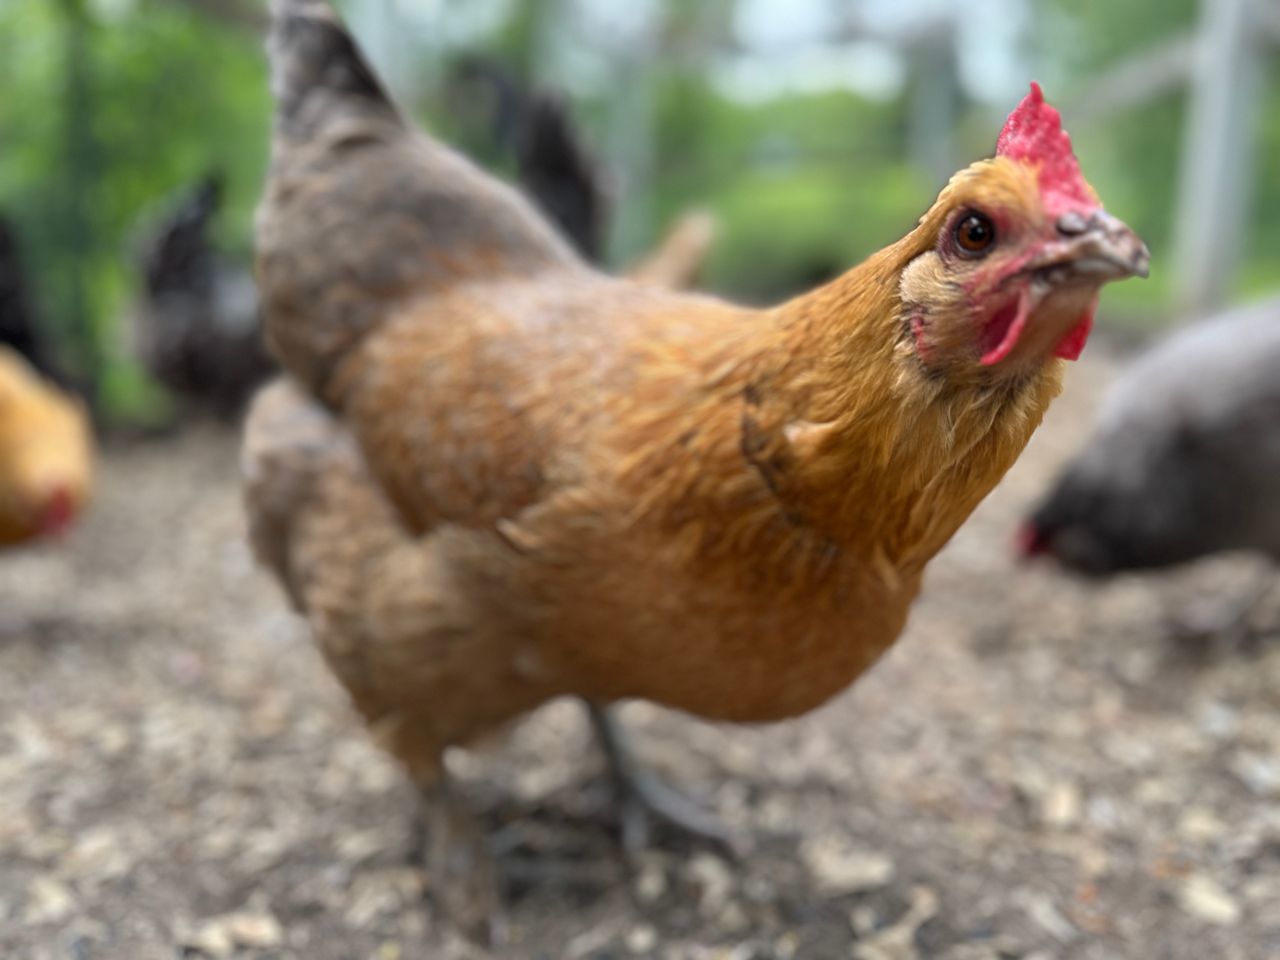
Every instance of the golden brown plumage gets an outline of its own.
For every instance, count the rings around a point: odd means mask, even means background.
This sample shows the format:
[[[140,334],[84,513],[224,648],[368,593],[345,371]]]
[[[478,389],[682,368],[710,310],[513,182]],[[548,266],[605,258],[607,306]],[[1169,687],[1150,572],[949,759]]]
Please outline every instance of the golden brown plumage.
[[[88,414],[82,402],[43,378],[15,352],[0,345],[0,546],[62,532],[74,519],[88,498],[91,481],[92,442]]]
[[[278,575],[293,605],[305,617],[324,656],[384,745],[406,763],[419,782],[430,782],[444,747],[482,734],[561,691],[520,675],[509,654],[509,642],[499,616],[478,614],[467,597],[453,590],[450,571],[442,566],[439,550],[408,535],[367,471],[357,448],[342,427],[287,380],[278,380],[257,394],[248,418],[242,460],[252,544],[257,556]],[[492,669],[476,670],[477,662],[491,664]]]
[[[760,311],[601,274],[580,261],[517,195],[403,123],[327,6],[317,0],[277,0],[272,62],[280,107],[269,179],[259,218],[259,274],[269,338],[288,370],[350,430],[333,478],[318,477],[326,517],[293,545],[287,565],[295,578],[307,552],[346,566],[338,585],[301,602],[319,633],[334,624],[358,659],[401,644],[389,685],[365,714],[417,732],[392,746],[412,770],[431,769],[445,744],[464,741],[562,691],[602,703],[637,696],[709,718],[766,722],[814,709],[864,672],[900,633],[926,565],[1017,457],[1060,385],[1061,357],[1079,352],[1103,281],[1145,270],[1146,251],[1133,234],[1097,207],[1037,89],[1009,121],[999,156],[958,173],[912,232],[832,283],[775,309]],[[341,478],[365,468],[395,509],[379,513],[380,531],[400,524],[421,540],[389,561],[366,522],[373,502]],[[374,642],[366,626],[407,603],[414,613]],[[295,428],[254,417],[249,430],[287,438]],[[327,595],[354,597],[320,623]],[[361,703],[360,683],[335,667]]]

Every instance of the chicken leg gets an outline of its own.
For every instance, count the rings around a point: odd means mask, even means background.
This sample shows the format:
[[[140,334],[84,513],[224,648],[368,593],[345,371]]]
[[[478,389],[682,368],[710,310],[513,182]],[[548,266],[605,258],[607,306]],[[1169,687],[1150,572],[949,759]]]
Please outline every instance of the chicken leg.
[[[641,764],[631,747],[627,736],[617,716],[607,708],[587,701],[587,708],[593,731],[599,742],[615,786],[619,809],[621,842],[627,855],[635,855],[650,845],[652,821],[659,820],[698,842],[709,843],[731,858],[738,859],[748,852],[748,842],[732,831],[711,813],[658,778]]]
[[[437,778],[418,784],[423,813],[416,821],[414,845],[429,882],[430,894],[441,914],[472,942],[488,947],[498,946],[505,941],[505,926],[497,866],[487,838],[473,813],[457,793],[443,766]]]
[[[1176,639],[1196,643],[1207,638],[1217,638],[1222,645],[1231,650],[1249,650],[1278,626],[1273,622],[1258,625],[1254,621],[1259,610],[1265,611],[1272,597],[1279,589],[1273,570],[1267,569],[1239,596],[1224,602],[1195,604],[1184,609],[1174,620],[1173,626]]]

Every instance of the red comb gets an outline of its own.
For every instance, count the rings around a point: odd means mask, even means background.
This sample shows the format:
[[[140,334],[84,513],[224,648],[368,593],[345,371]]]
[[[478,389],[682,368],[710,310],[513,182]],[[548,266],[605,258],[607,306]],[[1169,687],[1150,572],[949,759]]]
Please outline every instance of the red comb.
[[[41,511],[38,522],[38,531],[41,535],[55,537],[63,535],[70,527],[75,517],[76,507],[73,495],[67,487],[58,484],[51,492]]]
[[[1019,529],[1015,535],[1014,548],[1020,558],[1027,559],[1049,554],[1051,550],[1049,539],[1032,521],[1026,521]]]
[[[1097,206],[1097,199],[1084,179],[1073,151],[1069,135],[1062,129],[1059,111],[1046,103],[1040,86],[1032,81],[1030,92],[1009,116],[997,142],[997,154],[1017,161],[1037,164],[1039,168],[1039,184],[1047,206],[1053,212],[1060,212],[1084,204],[1090,207]]]

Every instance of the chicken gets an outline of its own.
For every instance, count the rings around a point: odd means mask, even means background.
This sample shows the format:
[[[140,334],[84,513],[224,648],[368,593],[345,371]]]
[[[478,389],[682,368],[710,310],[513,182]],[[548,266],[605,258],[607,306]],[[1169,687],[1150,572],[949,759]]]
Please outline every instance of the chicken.
[[[1020,540],[1024,555],[1049,555],[1069,569],[1094,577],[1167,567],[1223,551],[1253,550],[1280,562],[1280,508],[1274,495],[1280,484],[1280,300],[1271,300],[1208,320],[1170,336],[1132,364],[1105,398],[1091,439],[1058,478],[1030,518]]]
[[[543,93],[530,98],[526,117],[516,151],[518,181],[553,223],[560,227],[582,256],[597,262],[603,254],[605,205],[598,169],[578,139],[564,103],[554,96]]]
[[[544,92],[527,97],[516,153],[517,183],[582,256],[596,264],[603,260],[606,204],[601,184],[604,178],[575,131],[567,106],[557,97]],[[654,249],[627,270],[627,277],[648,285],[679,289],[693,286],[699,278],[715,236],[715,219],[709,212],[694,209],[680,215]]]
[[[258,217],[258,270],[268,341],[299,387],[329,408],[326,420],[284,388],[251,418],[246,446],[250,493],[275,443],[302,453],[336,447],[313,439],[318,424],[343,423],[345,469],[318,465],[276,501],[284,519],[257,527],[258,551],[281,564],[316,633],[357,668],[337,670],[382,741],[410,770],[446,824],[461,822],[441,761],[446,748],[484,736],[555,695],[574,694],[598,705],[639,697],[706,718],[746,722],[779,720],[809,711],[850,685],[900,633],[926,565],[1013,462],[1059,388],[1063,364],[1084,346],[1102,283],[1146,271],[1148,252],[1131,230],[1105,212],[1081,175],[1057,116],[1034,87],[1002,131],[996,157],[959,172],[909,234],[829,285],[763,312],[602,274],[584,262],[517,193],[404,123],[332,11],[318,0],[275,0],[271,46],[273,86],[279,104],[268,180]],[[598,727],[623,786],[640,779],[615,726],[597,711]],[[390,503],[378,532],[361,520],[373,505],[344,478],[364,468]],[[296,532],[308,497],[328,504],[305,551]],[[382,537],[395,520],[415,541],[400,559],[387,561]],[[303,597],[324,566],[339,583]],[[633,792],[652,807],[655,790]]]
[[[13,349],[38,371],[48,376],[55,375],[48,354],[48,348],[33,318],[33,307],[15,229],[7,217],[0,214],[0,344]]]
[[[468,85],[479,85],[480,98],[492,101],[492,138],[497,147],[509,150],[515,157],[516,182],[583,256],[596,264],[603,259],[608,203],[604,184],[607,178],[584,144],[566,104],[558,95],[545,91],[526,92],[503,66],[488,59],[471,57],[459,64],[457,79]],[[705,210],[690,210],[679,216],[657,247],[628,270],[628,276],[645,283],[680,289],[693,286],[699,278],[715,236],[715,218]],[[474,94],[465,99],[469,108],[478,97]]]
[[[250,271],[227,262],[215,249],[207,233],[221,204],[222,184],[216,176],[207,176],[185,193],[151,236],[142,259],[144,292],[132,315],[137,354],[150,374],[192,409],[207,411],[222,419],[234,419],[255,388],[276,369],[262,342],[256,291]]]
[[[701,278],[708,254],[714,242],[716,233],[716,219],[707,211],[693,208],[679,217],[655,250],[626,271],[629,278],[643,284],[682,289],[695,286]]]
[[[489,113],[487,124],[493,149],[514,159],[517,183],[585,258],[595,261],[602,257],[607,206],[601,169],[585,146],[562,97],[545,90],[528,90],[506,66],[488,57],[467,57],[455,67],[451,81],[455,85],[459,109],[465,106],[468,115]]]
[[[56,536],[68,529],[87,501],[91,483],[92,444],[88,413],[80,399],[46,380],[17,352],[0,345],[0,545],[9,545],[43,536]]]

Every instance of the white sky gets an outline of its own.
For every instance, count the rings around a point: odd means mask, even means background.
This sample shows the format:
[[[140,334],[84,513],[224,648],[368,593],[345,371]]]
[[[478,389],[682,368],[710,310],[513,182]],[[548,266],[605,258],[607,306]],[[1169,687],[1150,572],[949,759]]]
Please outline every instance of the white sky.
[[[1002,105],[1021,92],[1030,74],[1019,54],[1019,38],[1028,21],[1027,0],[739,0],[732,28],[741,53],[710,61],[713,80],[724,95],[755,102],[786,94],[845,89],[875,100],[897,96],[908,73],[895,39],[933,21],[952,21],[962,87],[970,97]],[[468,46],[499,27],[516,4],[549,0],[348,0],[345,5],[361,38],[384,68],[411,57],[405,45],[416,46],[415,37],[427,37],[431,46]],[[658,0],[558,0],[572,28],[553,36],[556,80],[580,90],[599,82],[612,57],[637,53],[658,9]],[[842,24],[860,24],[866,33],[837,42],[830,39]]]
[[[1025,85],[1027,69],[1018,54],[1018,39],[1026,23],[1026,0],[740,0],[734,23],[736,39],[751,52],[745,62],[717,72],[727,93],[753,97],[768,96],[771,82],[778,91],[839,86],[874,98],[894,95],[906,76],[891,39],[921,28],[930,21],[953,21],[962,83],[969,96],[986,101],[1005,101]],[[847,20],[857,20],[875,39],[838,47],[826,41]]]

